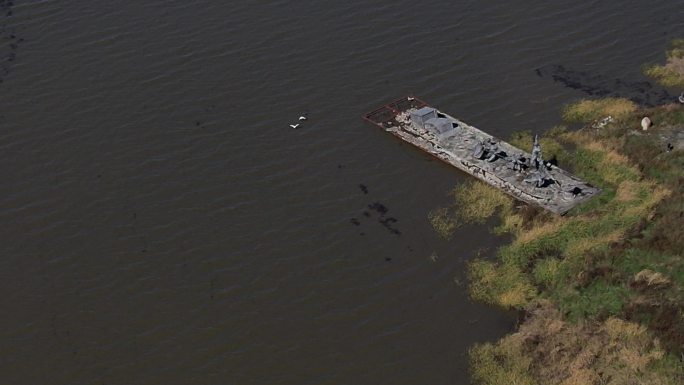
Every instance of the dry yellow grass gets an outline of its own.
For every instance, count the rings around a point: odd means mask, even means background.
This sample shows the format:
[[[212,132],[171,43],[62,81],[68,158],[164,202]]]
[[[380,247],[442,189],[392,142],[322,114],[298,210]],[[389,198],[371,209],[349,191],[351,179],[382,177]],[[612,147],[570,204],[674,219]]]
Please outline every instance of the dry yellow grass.
[[[521,307],[528,303],[536,294],[536,290],[528,280],[524,278],[524,274],[517,266],[509,265],[496,265],[488,261],[476,260],[469,264],[469,276],[470,280],[469,291],[472,298],[477,300],[507,308]]]
[[[498,300],[499,304],[504,307],[511,308],[518,307],[528,302],[529,296],[529,287],[521,283],[515,286],[509,290],[504,292],[499,295]]]
[[[583,139],[582,143],[586,149],[597,152],[601,153],[603,156],[605,161],[615,165],[624,165],[628,166],[633,167],[627,156],[621,154],[613,148],[612,149],[612,144],[600,140],[588,141],[588,139]]]
[[[624,239],[626,229],[620,228],[610,233],[601,235],[575,239],[571,240],[568,244],[565,251],[566,256],[577,257],[594,250],[602,246],[618,242]]]
[[[643,373],[649,364],[653,361],[661,359],[664,355],[664,351],[661,349],[659,341],[651,336],[644,326],[612,317],[605,321],[602,330],[606,332],[610,339],[609,345],[613,345],[616,349],[617,357],[632,374],[636,374]]]
[[[572,370],[570,374],[560,385],[595,385],[600,384],[601,378],[596,372],[595,370],[583,368],[579,369]]]
[[[665,68],[677,74],[680,78],[680,79],[684,80],[684,57],[673,57],[671,58],[670,58],[665,66]]]
[[[637,109],[637,105],[633,102],[627,99],[619,98],[606,98],[595,100],[583,100],[566,106],[563,111],[563,117],[566,121],[586,123],[609,116],[618,119],[628,116]]]
[[[649,269],[645,269],[638,272],[634,277],[634,281],[638,283],[643,283],[649,286],[665,286],[670,284],[671,282],[667,277],[660,273]]]
[[[666,65],[656,65],[649,67],[644,71],[646,75],[654,78],[660,84],[667,87],[684,87],[684,58],[680,57],[672,57],[667,60]]]
[[[620,183],[617,189],[616,194],[616,200],[622,202],[628,202],[637,199],[639,191],[643,187],[643,183],[631,181],[627,180]]]
[[[557,232],[565,225],[568,219],[564,217],[556,217],[550,221],[542,223],[539,223],[532,227],[520,233],[516,239],[515,238],[514,244],[523,244]]]
[[[477,383],[488,385],[541,385],[532,378],[530,368],[533,363],[531,357],[523,354],[523,339],[515,335],[511,335],[499,341],[496,345],[489,343],[477,345],[470,349],[469,353],[471,364],[473,380]]]
[[[672,192],[668,189],[662,186],[658,186],[653,188],[639,204],[627,207],[623,209],[624,216],[631,217],[647,217],[659,202],[671,195]]]
[[[603,325],[602,328],[613,341],[619,341],[625,339],[633,340],[644,336],[647,332],[646,328],[640,325],[617,318],[611,317],[606,320]]]
[[[607,99],[599,103],[600,108],[600,112],[606,115],[612,116],[615,118],[621,118],[627,116],[633,112],[637,110],[637,105],[633,102],[629,100],[617,98],[618,99]]]
[[[513,212],[508,212],[501,216],[501,224],[495,229],[498,234],[509,233],[516,235],[519,235],[523,233],[523,218],[520,214]]]
[[[502,384],[502,370],[509,370],[516,379],[523,374],[524,384],[534,383],[548,385],[577,385],[600,384],[614,385],[649,384],[676,385],[681,374],[677,370],[660,372],[649,370],[652,365],[662,364],[664,353],[659,342],[642,326],[616,318],[609,318],[602,323],[592,322],[573,324],[563,321],[560,313],[549,302],[541,301],[528,307],[528,316],[517,332],[505,337],[497,343],[480,345],[471,353],[478,383],[487,385]]]

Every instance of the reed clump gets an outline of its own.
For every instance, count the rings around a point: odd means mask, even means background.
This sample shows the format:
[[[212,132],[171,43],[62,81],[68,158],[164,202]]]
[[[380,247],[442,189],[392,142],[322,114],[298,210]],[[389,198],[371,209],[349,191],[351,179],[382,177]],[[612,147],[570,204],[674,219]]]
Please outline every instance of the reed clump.
[[[506,194],[480,181],[470,181],[456,187],[450,194],[453,198],[453,202],[450,206],[436,209],[428,213],[428,219],[434,229],[442,238],[447,239],[451,238],[455,229],[464,224],[473,223],[482,223],[493,215],[497,211],[509,212],[512,210],[513,200]]]
[[[469,223],[482,223],[494,214],[499,209],[505,212],[509,212],[512,208],[513,201],[511,197],[500,191],[480,181],[466,183],[455,188],[452,192],[457,210],[457,216],[462,222]]]
[[[454,231],[459,225],[453,215],[451,215],[448,208],[439,208],[431,211],[428,215],[428,219],[433,228],[441,238],[446,239],[451,239]]]

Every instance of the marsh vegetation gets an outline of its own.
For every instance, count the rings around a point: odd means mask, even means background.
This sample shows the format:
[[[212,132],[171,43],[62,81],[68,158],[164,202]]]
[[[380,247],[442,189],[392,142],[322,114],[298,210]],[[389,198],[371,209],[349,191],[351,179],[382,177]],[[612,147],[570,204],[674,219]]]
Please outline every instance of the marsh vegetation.
[[[518,331],[497,342],[475,346],[470,353],[474,380],[482,384],[684,384],[683,354],[684,350],[684,234],[681,224],[684,213],[684,153],[665,140],[684,129],[684,106],[674,105],[643,109],[627,99],[583,100],[566,107],[562,115],[568,124],[580,124],[585,127],[575,131],[559,125],[545,133],[541,139],[544,156],[603,190],[601,194],[561,217],[516,202],[506,195],[480,182],[467,183],[454,189],[454,206],[437,210],[430,220],[444,238],[459,224],[484,221],[495,214],[499,219],[493,233],[512,235],[512,241],[498,250],[496,260],[476,259],[469,264],[469,292],[473,299],[520,312],[522,316]],[[528,148],[532,142],[532,132],[520,132],[508,141],[522,148]],[[655,124],[649,131],[641,131],[640,120],[649,115]],[[594,122],[609,115],[615,119],[597,129]]]
[[[657,64],[645,67],[644,72],[647,75],[652,77],[658,81],[661,85],[669,87],[677,87],[684,88],[684,39],[676,39],[671,42],[671,47],[666,53],[666,61],[665,65]]]

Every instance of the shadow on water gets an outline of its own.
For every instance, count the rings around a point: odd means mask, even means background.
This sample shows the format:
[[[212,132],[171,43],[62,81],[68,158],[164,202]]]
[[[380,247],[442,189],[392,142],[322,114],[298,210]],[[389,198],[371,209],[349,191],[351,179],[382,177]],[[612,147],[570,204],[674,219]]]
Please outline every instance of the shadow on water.
[[[13,28],[8,27],[8,19],[12,17],[13,11],[14,1],[10,0],[0,0],[0,18],[4,18],[0,23],[0,51],[0,78],[0,83],[4,82],[5,78],[10,74],[11,70],[12,64],[16,59],[17,51],[24,40],[22,37],[17,36]]]
[[[579,90],[591,96],[602,97],[612,97],[629,99],[639,104],[647,106],[652,106],[664,104],[672,102],[675,98],[664,89],[654,85],[647,81],[632,82],[606,76],[601,74],[597,74],[565,68],[563,65],[546,65],[535,70],[536,74],[543,78],[549,78],[556,82],[561,84],[568,88]]]
[[[398,218],[390,217],[386,216],[389,210],[385,205],[381,203],[376,201],[371,203],[367,205],[368,210],[363,210],[362,215],[366,218],[371,218],[373,215],[373,211],[378,217],[378,223],[379,223],[392,234],[397,235],[401,235],[401,231],[397,229],[394,225],[398,222]],[[355,217],[350,219],[350,223],[356,226],[361,226],[361,221]],[[360,186],[362,190],[366,195],[368,191],[367,187],[361,184]]]

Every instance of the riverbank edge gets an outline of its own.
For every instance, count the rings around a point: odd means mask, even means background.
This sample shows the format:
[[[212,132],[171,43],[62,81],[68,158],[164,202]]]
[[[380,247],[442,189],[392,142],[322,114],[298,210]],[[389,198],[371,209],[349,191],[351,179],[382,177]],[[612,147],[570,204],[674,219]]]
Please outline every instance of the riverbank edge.
[[[571,168],[573,172],[604,190],[602,195],[561,217],[515,202],[504,194],[481,183],[468,183],[454,189],[455,206],[436,210],[428,218],[443,237],[463,222],[482,222],[497,212],[500,220],[493,232],[513,235],[513,241],[498,250],[496,261],[474,260],[469,264],[469,289],[472,299],[519,312],[521,318],[516,330],[497,342],[476,345],[469,351],[472,379],[479,384],[575,384],[624,383],[634,380],[650,383],[674,384],[684,382],[684,370],[681,356],[684,345],[684,266],[680,252],[684,247],[684,233],[677,225],[684,210],[682,203],[684,151],[680,133],[684,132],[684,107],[676,104],[644,109],[626,99],[583,100],[566,107],[562,114],[566,123],[582,125],[579,130],[571,131],[565,126],[553,127],[541,139],[545,158]],[[511,143],[524,149],[532,141],[532,133],[523,132],[512,135]],[[641,124],[647,115],[652,124],[645,131]]]

